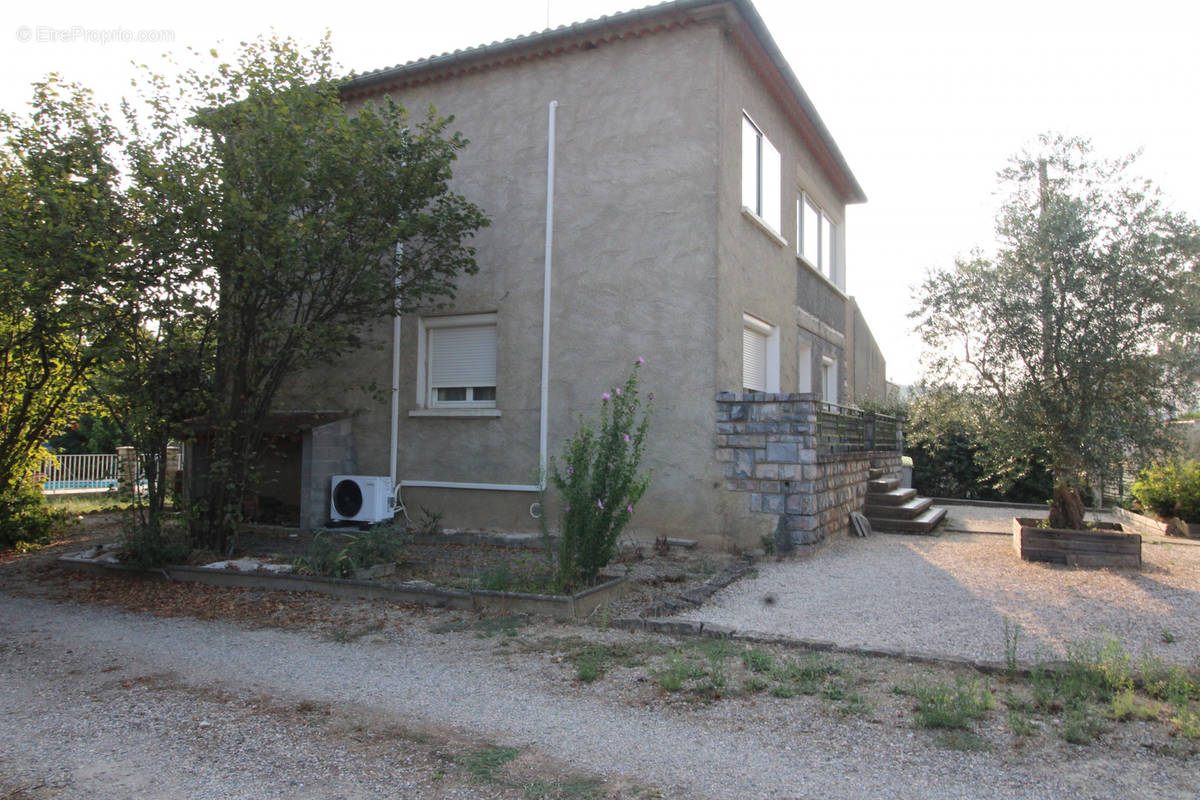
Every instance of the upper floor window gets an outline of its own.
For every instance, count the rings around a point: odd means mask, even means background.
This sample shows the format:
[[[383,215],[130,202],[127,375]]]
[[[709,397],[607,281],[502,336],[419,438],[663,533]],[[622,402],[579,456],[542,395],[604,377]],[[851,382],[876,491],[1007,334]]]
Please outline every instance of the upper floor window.
[[[836,283],[837,243],[837,225],[806,193],[802,192],[798,194],[797,207],[797,254],[831,281]]]
[[[750,118],[744,115],[742,121],[742,204],[778,233],[782,231],[781,196],[782,165],[779,152]]]

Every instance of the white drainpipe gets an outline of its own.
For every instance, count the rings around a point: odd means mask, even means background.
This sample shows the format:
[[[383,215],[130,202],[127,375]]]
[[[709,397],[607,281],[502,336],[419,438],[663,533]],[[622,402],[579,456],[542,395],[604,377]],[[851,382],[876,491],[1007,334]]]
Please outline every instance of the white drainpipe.
[[[442,488],[526,492],[538,492],[545,487],[548,453],[549,370],[554,202],[554,189],[556,150],[555,137],[557,100],[549,102],[545,240],[544,259],[543,314],[539,429],[539,484],[510,484],[407,480],[396,483],[397,434],[399,407],[399,317],[395,322],[393,333],[393,374],[391,466],[392,484],[398,488]]]

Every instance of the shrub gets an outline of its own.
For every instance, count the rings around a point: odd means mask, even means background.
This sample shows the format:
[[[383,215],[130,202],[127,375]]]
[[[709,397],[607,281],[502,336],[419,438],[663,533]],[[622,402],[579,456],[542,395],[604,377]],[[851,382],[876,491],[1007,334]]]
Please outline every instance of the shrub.
[[[387,525],[368,529],[357,534],[344,534],[336,537],[325,532],[314,534],[308,555],[294,559],[293,564],[297,573],[342,578],[351,576],[358,570],[395,561],[406,542],[401,532]]]
[[[599,422],[595,425],[581,416],[579,431],[565,444],[561,467],[555,463],[549,479],[560,495],[562,504],[558,550],[559,579],[567,586],[581,579],[585,584],[594,582],[600,569],[612,560],[619,535],[631,518],[634,507],[644,494],[649,484],[649,475],[638,473],[648,427],[649,412],[641,413],[638,395],[638,369],[643,359],[639,359],[624,385],[603,394]]]
[[[1162,518],[1179,517],[1190,523],[1200,523],[1200,460],[1187,462],[1158,464],[1143,470],[1132,486],[1132,493],[1142,506]]]
[[[124,528],[118,557],[121,562],[140,569],[149,569],[166,565],[185,563],[191,552],[191,548],[186,532],[181,529],[168,529],[156,522],[152,523],[138,517],[136,511],[128,513],[124,522]]]
[[[8,492],[0,494],[0,549],[16,548],[21,549],[47,544],[54,530],[65,524],[67,517],[65,512],[49,508],[44,501],[41,489],[34,482],[25,482]]]

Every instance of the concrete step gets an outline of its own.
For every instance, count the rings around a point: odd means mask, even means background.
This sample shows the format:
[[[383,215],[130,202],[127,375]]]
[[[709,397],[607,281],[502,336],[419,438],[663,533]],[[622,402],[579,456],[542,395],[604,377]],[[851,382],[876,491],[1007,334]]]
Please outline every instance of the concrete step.
[[[869,492],[864,500],[868,509],[874,506],[889,506],[902,505],[908,502],[917,496],[917,491],[913,488],[899,488],[888,492],[878,493]]]
[[[901,482],[901,478],[881,478],[868,481],[867,489],[869,494],[877,494],[890,492],[900,487]]]
[[[872,529],[883,532],[893,532],[931,535],[937,526],[946,515],[946,509],[934,506],[929,508],[921,515],[913,519],[871,519]]]
[[[868,478],[873,480],[887,477],[889,474],[888,470],[881,468],[869,468]]]
[[[872,498],[868,496],[868,501],[865,508],[864,514],[874,523],[876,519],[907,520],[915,519],[925,512],[932,504],[931,498],[915,497],[899,505],[875,505],[870,502]]]

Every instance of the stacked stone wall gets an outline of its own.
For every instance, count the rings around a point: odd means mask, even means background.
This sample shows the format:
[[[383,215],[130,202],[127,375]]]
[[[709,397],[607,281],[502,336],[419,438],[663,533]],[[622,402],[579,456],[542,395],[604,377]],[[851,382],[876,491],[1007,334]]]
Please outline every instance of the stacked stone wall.
[[[721,393],[717,394],[717,460],[725,465],[725,489],[745,494],[748,511],[777,516],[776,545],[781,552],[808,551],[826,539],[847,534],[850,512],[862,511],[871,467],[900,473],[900,452],[823,453],[819,448],[817,433],[817,400],[813,394]]]

